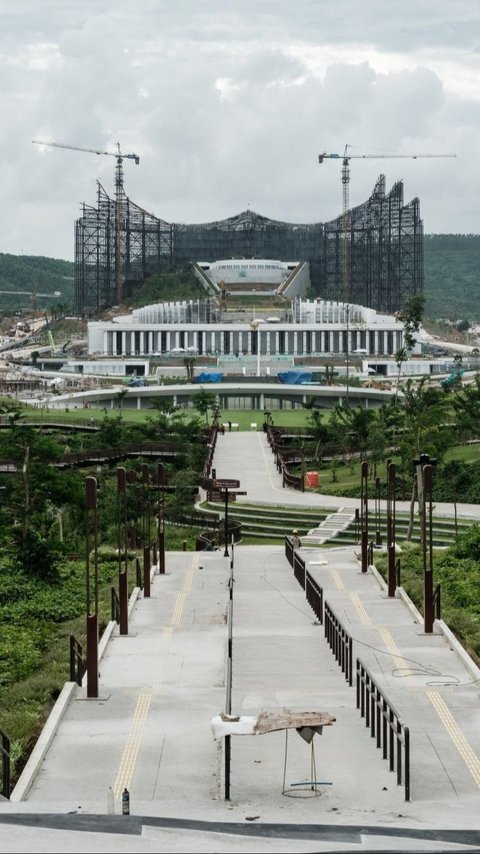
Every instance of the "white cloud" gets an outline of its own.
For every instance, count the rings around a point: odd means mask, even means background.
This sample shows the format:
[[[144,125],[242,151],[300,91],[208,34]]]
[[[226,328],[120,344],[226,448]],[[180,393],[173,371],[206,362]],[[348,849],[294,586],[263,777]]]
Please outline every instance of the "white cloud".
[[[347,142],[359,154],[457,153],[457,160],[370,159],[351,162],[350,203],[359,204],[370,194],[379,172],[385,172],[388,187],[403,176],[406,201],[418,195],[427,232],[479,232],[474,175],[479,171],[478,155],[480,42],[478,15],[470,0],[422,0],[387,3],[382,0],[346,0],[340,6],[332,0],[189,0],[82,0],[3,0],[0,39],[0,92],[3,120],[0,129],[0,175],[4,215],[0,250],[73,258],[73,229],[82,201],[95,205],[97,177],[113,196],[115,158],[31,145],[36,137],[83,147],[115,150],[115,144],[142,157],[139,167],[125,161],[126,191],[136,203],[169,221],[200,222],[235,214],[248,206],[270,217],[301,222],[328,220],[341,213],[340,162],[317,163],[319,151],[342,152]]]

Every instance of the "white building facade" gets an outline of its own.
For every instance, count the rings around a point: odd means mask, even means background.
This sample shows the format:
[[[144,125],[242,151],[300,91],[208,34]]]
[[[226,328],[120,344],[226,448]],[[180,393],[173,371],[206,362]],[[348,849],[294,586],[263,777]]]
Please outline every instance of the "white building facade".
[[[223,314],[213,309],[208,300],[161,303],[134,310],[131,314],[108,321],[93,321],[88,324],[88,354],[112,357],[191,354],[200,355],[332,356],[349,353],[370,356],[393,356],[403,345],[404,326],[396,318],[356,305],[318,299],[308,300],[299,298],[293,301],[287,319],[269,321],[260,318],[230,321],[228,312]]]

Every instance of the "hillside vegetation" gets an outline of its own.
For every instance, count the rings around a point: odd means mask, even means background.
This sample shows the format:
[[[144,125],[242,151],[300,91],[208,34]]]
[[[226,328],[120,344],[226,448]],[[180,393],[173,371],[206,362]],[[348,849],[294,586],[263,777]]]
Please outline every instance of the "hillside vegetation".
[[[424,236],[424,273],[425,317],[432,319],[467,320],[471,322],[480,320],[480,235],[467,235],[440,234]]]
[[[40,256],[19,256],[10,254],[0,253],[0,313],[32,308],[32,294],[51,293],[60,292],[60,297],[44,298],[38,295],[36,301],[38,308],[51,309],[54,304],[62,304],[69,313],[73,310],[74,296],[74,266],[72,262]],[[7,294],[3,291],[24,291],[28,293]]]
[[[480,235],[444,234],[425,235],[424,248],[425,292],[425,317],[434,320],[441,318],[458,321],[465,319],[472,322],[480,319]],[[32,307],[31,292],[48,293],[60,291],[61,295],[56,302],[62,305],[67,313],[73,313],[74,297],[74,263],[41,256],[22,256],[0,253],[0,314]],[[141,285],[135,287],[134,293],[128,302],[132,308],[155,302],[179,299],[202,299],[205,293],[189,268],[186,264],[180,268],[163,272],[149,278]],[[56,300],[37,296],[38,308],[50,309]],[[1,293],[7,290],[26,291],[26,294],[13,295]]]

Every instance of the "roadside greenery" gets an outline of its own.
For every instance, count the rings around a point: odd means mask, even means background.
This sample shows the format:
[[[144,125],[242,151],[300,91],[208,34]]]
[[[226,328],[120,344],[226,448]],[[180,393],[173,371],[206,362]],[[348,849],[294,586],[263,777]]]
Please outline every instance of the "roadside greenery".
[[[227,418],[248,431],[255,422],[260,430],[264,421],[291,429],[287,441],[304,455],[303,468],[320,472],[320,492],[360,496],[360,463],[368,460],[372,485],[377,477],[385,485],[387,458],[396,463],[398,498],[415,498],[414,458],[424,452],[437,459],[434,481],[434,501],[480,501],[480,379],[475,384],[452,393],[407,381],[402,397],[375,411],[339,405],[329,413],[311,409],[266,412],[218,411],[216,394],[199,391],[194,410],[176,409],[171,399],[158,401],[141,413],[124,409],[120,398],[117,410],[91,410],[62,413],[63,421],[95,418],[96,431],[58,430],[46,433],[29,424],[28,409],[4,401],[3,418],[7,426],[0,431],[0,457],[15,467],[16,472],[1,475],[3,491],[0,513],[0,726],[13,741],[14,779],[18,776],[51,706],[68,677],[68,650],[70,633],[85,644],[85,521],[84,504],[85,476],[97,477],[99,498],[98,521],[101,631],[110,618],[110,590],[118,578],[117,548],[118,497],[116,479],[117,462],[98,467],[96,462],[60,471],[56,466],[65,454],[117,448],[154,441],[172,442],[176,453],[165,460],[166,549],[194,549],[198,529],[184,525],[206,453],[205,428],[214,419],[220,424]],[[435,579],[442,584],[442,598],[445,620],[469,648],[480,654],[478,593],[480,557],[480,532],[475,526],[466,534],[458,534],[456,544],[435,556]],[[416,546],[408,544],[402,556],[402,584],[421,608],[421,557]],[[119,464],[140,474],[142,464],[147,463],[153,475],[156,464],[140,455]],[[140,526],[142,499],[138,494],[129,504],[129,521]],[[142,553],[131,550],[130,592],[135,583],[134,560]],[[154,517],[159,496],[154,496]]]
[[[442,618],[457,637],[460,642],[480,665],[480,604],[478,594],[480,587],[480,525],[472,524],[467,532],[461,534],[453,545],[445,550],[434,550],[433,566],[434,586],[441,584]],[[409,544],[401,553],[401,585],[421,613],[423,609],[423,561],[420,545]],[[375,565],[386,579],[386,556],[380,553],[375,558]]]

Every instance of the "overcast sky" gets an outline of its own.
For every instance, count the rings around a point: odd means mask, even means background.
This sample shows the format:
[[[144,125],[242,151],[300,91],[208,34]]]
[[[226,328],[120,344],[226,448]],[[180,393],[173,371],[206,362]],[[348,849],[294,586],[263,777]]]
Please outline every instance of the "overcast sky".
[[[137,153],[141,164],[124,160],[126,194],[138,205],[169,222],[206,222],[234,215],[249,207],[265,216],[290,222],[329,221],[342,212],[341,160],[318,163],[319,152],[342,154],[347,143],[351,154],[457,154],[452,158],[350,160],[350,204],[359,205],[369,196],[379,174],[385,174],[388,188],[403,178],[405,202],[418,196],[426,233],[479,233],[478,207],[480,174],[480,3],[476,0],[211,0],[0,0],[0,80],[2,113],[0,170],[1,202],[0,252],[74,259],[74,224],[84,203],[96,205],[96,179],[114,197],[115,158],[31,144],[36,139],[88,148]]]

